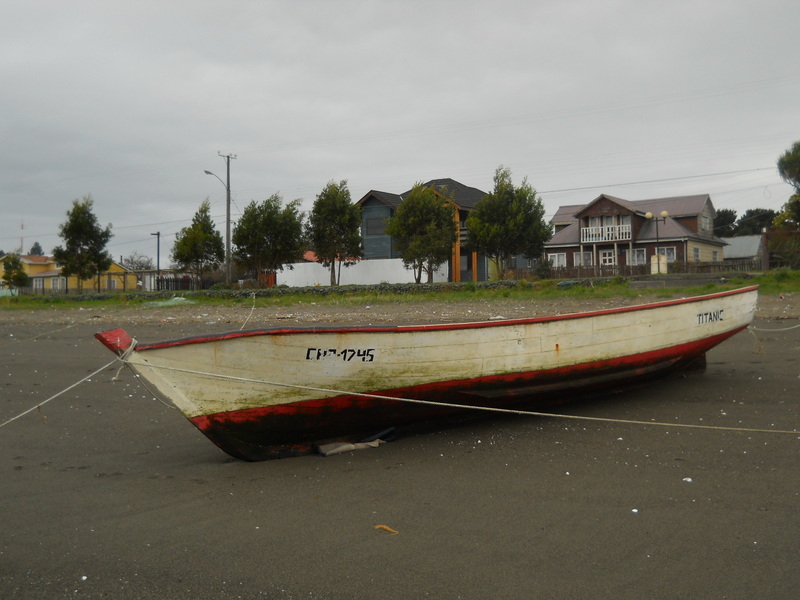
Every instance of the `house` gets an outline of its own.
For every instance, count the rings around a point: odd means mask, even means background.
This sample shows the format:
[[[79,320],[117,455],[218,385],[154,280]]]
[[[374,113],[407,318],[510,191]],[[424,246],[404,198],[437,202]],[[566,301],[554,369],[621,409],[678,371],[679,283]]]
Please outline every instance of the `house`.
[[[439,193],[446,190],[448,199],[457,210],[457,226],[459,234],[458,240],[453,248],[452,256],[448,264],[448,281],[482,281],[488,279],[488,262],[484,256],[475,252],[465,252],[464,247],[467,237],[466,221],[467,216],[487,193],[478,189],[464,185],[452,179],[447,178],[428,181],[423,186],[432,188]],[[412,192],[410,190],[400,194],[371,190],[358,201],[362,214],[362,237],[364,244],[364,260],[401,258],[390,236],[385,233],[386,219],[393,216],[401,203]],[[448,198],[452,195],[452,201]]]
[[[81,288],[87,291],[97,289],[98,277],[96,276],[82,281],[80,287],[77,276],[65,277],[61,275],[61,268],[53,257],[41,255],[20,255],[20,259],[23,269],[30,279],[30,290],[34,293],[64,293],[68,291],[75,291]],[[101,291],[132,291],[137,289],[137,279],[136,274],[113,261],[108,270],[99,276]],[[4,270],[2,261],[0,261],[0,277]]]
[[[726,263],[741,262],[752,262],[751,268],[755,270],[763,270],[767,268],[767,252],[764,235],[747,235],[743,236],[720,238],[727,244],[723,250],[723,259]]]
[[[647,273],[649,264],[653,272],[665,272],[669,268],[682,268],[692,263],[722,261],[725,242],[712,234],[715,210],[708,194],[630,201],[603,194],[586,205],[561,206],[551,220],[555,233],[545,245],[545,256],[555,268],[590,268],[595,272],[606,269],[610,272],[620,272],[619,267],[629,267],[631,272],[635,269]],[[664,257],[656,261],[656,254]]]

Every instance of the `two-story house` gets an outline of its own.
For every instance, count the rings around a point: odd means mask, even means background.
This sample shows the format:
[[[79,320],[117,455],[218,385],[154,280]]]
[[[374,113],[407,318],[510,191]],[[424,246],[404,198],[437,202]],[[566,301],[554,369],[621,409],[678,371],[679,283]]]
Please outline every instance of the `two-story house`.
[[[438,193],[447,192],[441,195],[454,205],[456,212],[456,225],[460,236],[453,248],[452,255],[448,265],[449,272],[448,281],[483,281],[488,279],[488,260],[481,254],[465,251],[464,247],[467,237],[466,218],[475,206],[486,194],[481,190],[464,185],[452,179],[447,178],[428,181],[422,185],[433,188]],[[410,194],[411,190],[398,194],[371,190],[358,201],[362,214],[362,236],[364,244],[364,259],[400,258],[391,238],[385,232],[386,219],[393,216],[401,203]]]
[[[670,264],[679,264],[722,261],[725,242],[713,234],[715,210],[708,194],[630,201],[603,194],[586,205],[561,206],[551,221],[554,226],[554,235],[545,245],[546,258],[557,268],[639,266],[649,270],[649,264],[662,273]],[[661,260],[653,259],[656,255],[664,256]]]

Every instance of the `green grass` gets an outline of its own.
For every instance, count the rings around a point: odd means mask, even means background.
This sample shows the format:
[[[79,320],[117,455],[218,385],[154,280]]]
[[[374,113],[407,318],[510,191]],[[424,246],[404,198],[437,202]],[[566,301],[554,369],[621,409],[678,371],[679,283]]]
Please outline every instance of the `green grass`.
[[[199,293],[185,292],[177,295],[196,304],[211,306],[219,305],[232,306],[293,306],[299,304],[312,304],[336,306],[357,306],[366,304],[428,302],[450,303],[468,301],[478,301],[556,299],[583,299],[625,297],[641,297],[644,301],[708,293],[756,284],[760,285],[760,293],[766,295],[792,294],[800,292],[800,272],[780,269],[764,275],[748,278],[731,278],[722,283],[709,283],[694,287],[674,288],[632,289],[626,280],[619,278],[594,282],[590,285],[575,285],[564,288],[555,280],[507,282],[503,286],[469,283],[426,286],[400,285],[365,286],[344,286],[336,289],[294,290],[285,288],[272,290],[258,290],[255,298],[246,290]],[[148,308],[152,306],[168,306],[173,294],[122,293],[110,295],[57,296],[53,295],[5,297],[0,298],[0,310],[27,310],[111,308]]]

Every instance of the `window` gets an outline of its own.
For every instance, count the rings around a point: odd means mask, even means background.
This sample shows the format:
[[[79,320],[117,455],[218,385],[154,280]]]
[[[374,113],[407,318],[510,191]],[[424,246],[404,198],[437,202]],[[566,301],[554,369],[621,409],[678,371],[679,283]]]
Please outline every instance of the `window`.
[[[574,266],[592,266],[592,252],[574,252],[573,255],[573,262]]]
[[[714,262],[718,262],[719,258],[718,257],[718,251],[714,250],[716,251],[712,251],[712,261]]]
[[[546,256],[551,263],[553,267],[566,267],[566,253],[550,253]]]
[[[693,250],[693,258],[694,262],[700,262],[700,250],[698,247],[694,247]]]
[[[626,261],[628,265],[644,265],[647,263],[646,254],[646,248],[635,248],[632,250],[627,250],[627,259]]]
[[[366,219],[366,235],[381,235],[385,234],[385,218],[370,218]]]
[[[600,250],[600,264],[603,266],[611,266],[616,264],[616,255],[614,250]]]
[[[676,258],[676,251],[675,247],[657,247],[657,253],[663,255],[667,256],[667,262],[671,263],[675,262]]]

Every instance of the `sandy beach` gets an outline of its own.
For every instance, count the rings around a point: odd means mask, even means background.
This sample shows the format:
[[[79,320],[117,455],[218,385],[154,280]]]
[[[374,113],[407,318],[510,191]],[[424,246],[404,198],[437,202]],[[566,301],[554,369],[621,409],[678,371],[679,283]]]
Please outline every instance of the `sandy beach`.
[[[731,431],[537,417],[484,416],[406,435],[378,448],[328,457],[312,456],[257,463],[241,462],[222,453],[177,412],[155,399],[125,370],[114,383],[119,365],[111,365],[41,409],[0,428],[0,512],[0,596],[3,600],[79,598],[148,599],[248,598],[277,599],[514,599],[643,598],[794,599],[800,586],[797,558],[800,552],[800,434],[777,432],[800,429],[800,298],[761,297],[754,326],[708,353],[708,371],[562,407],[565,413],[614,419],[738,428]],[[317,305],[265,308],[202,306],[0,311],[1,423],[110,363],[113,357],[92,334],[120,325],[143,342],[208,332],[291,324],[445,322],[576,311],[617,305],[615,300],[575,302],[394,303],[360,307]]]

